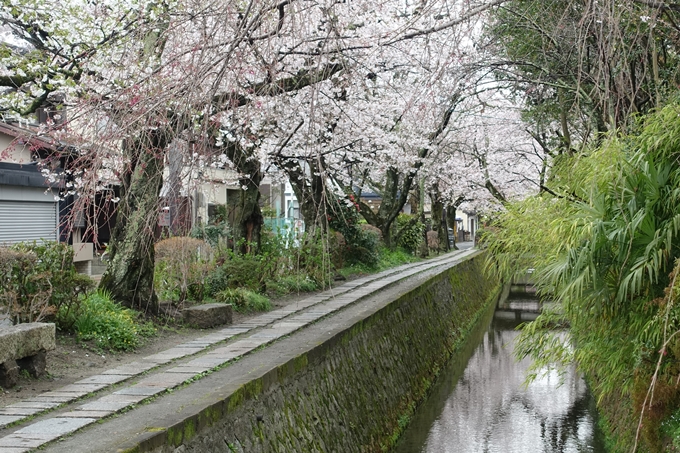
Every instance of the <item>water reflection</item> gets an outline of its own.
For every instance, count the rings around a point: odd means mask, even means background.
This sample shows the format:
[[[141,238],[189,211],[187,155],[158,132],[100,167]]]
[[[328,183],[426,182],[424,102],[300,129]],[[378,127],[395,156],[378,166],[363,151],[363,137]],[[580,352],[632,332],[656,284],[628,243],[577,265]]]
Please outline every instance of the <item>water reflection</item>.
[[[596,427],[594,405],[584,381],[572,369],[561,378],[554,371],[536,380],[526,388],[523,384],[529,364],[528,360],[517,362],[512,355],[513,343],[518,333],[515,329],[518,321],[494,318],[472,353],[467,365],[453,363],[442,376],[429,400],[419,410],[395,451],[399,453],[507,452],[538,453],[604,452],[600,434]]]

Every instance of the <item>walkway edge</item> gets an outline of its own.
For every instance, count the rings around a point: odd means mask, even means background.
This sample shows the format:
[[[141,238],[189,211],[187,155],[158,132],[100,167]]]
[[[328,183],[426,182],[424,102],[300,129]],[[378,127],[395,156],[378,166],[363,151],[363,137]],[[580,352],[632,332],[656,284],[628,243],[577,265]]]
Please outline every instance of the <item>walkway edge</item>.
[[[327,326],[333,319],[324,319],[315,324],[317,330],[322,333],[327,329],[331,329],[321,343],[312,337],[307,343],[309,347],[302,350],[283,345],[283,354],[271,351],[279,359],[268,363],[264,366],[250,363],[245,368],[250,370],[245,379],[234,380],[215,388],[212,396],[202,395],[195,399],[186,399],[192,403],[181,410],[165,415],[159,422],[148,426],[126,442],[118,443],[115,450],[96,450],[101,451],[136,452],[169,452],[193,439],[197,434],[213,426],[221,420],[233,414],[247,403],[255,400],[269,390],[280,385],[282,380],[289,378],[327,354],[328,350],[340,344],[353,330],[357,330],[357,325],[370,319],[394,302],[426,285],[459,264],[471,261],[480,254],[476,252],[470,256],[423,276],[415,276],[406,283],[397,285],[400,290],[394,291],[389,300],[377,301],[366,301],[367,307],[342,322]],[[82,451],[73,447],[71,439],[67,439],[62,446],[54,443],[54,448],[47,447],[47,451]],[[296,333],[286,340],[290,343],[295,341]],[[249,451],[236,446],[234,451]],[[205,385],[210,388],[211,383],[206,380]],[[219,382],[218,375],[212,381]],[[194,392],[200,394],[202,390],[198,389]],[[82,432],[81,437],[88,434]],[[254,357],[249,357],[255,363]]]

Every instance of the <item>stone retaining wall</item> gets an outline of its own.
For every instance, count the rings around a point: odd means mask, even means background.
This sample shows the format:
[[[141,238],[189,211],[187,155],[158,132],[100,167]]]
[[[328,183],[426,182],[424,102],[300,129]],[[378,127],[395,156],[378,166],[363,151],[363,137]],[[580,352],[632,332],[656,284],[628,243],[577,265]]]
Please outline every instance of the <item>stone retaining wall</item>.
[[[345,331],[248,384],[218,403],[160,433],[152,434],[133,450],[176,453],[227,451],[252,453],[261,452],[380,452],[390,446],[403,428],[405,417],[422,398],[445,362],[461,343],[484,312],[495,303],[500,286],[484,279],[482,271],[483,258],[478,255],[436,276]]]

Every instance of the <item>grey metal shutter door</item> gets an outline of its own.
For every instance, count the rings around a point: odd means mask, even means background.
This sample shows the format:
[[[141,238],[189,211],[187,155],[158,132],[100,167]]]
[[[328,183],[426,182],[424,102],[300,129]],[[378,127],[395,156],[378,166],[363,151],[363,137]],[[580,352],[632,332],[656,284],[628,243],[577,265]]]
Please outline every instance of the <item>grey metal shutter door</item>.
[[[11,201],[0,200],[0,245],[25,241],[40,240],[40,239],[57,241],[57,210],[56,203],[45,202]]]

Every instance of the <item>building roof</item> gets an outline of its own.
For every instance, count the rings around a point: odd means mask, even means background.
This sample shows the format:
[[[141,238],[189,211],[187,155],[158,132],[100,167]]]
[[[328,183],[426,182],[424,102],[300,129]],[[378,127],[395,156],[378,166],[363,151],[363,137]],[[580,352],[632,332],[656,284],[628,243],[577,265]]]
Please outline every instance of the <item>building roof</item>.
[[[55,188],[60,186],[59,182],[49,183],[38,167],[35,163],[27,164],[20,164],[0,162],[0,185],[7,185],[29,187],[34,187]]]
[[[0,121],[0,132],[16,138],[16,144],[25,145],[55,151],[61,151],[65,149],[72,148],[72,146],[58,140],[46,134],[42,134],[38,127],[33,127],[28,123],[26,123],[27,127],[7,121]]]

